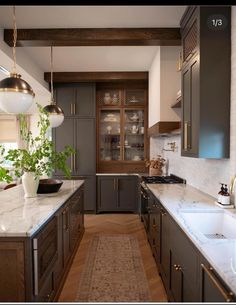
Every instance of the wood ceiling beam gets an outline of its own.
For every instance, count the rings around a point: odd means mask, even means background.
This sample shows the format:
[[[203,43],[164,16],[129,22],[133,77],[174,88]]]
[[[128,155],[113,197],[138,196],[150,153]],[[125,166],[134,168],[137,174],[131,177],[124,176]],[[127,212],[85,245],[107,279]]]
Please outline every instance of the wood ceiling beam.
[[[181,44],[180,37],[180,28],[69,28],[67,29],[17,29],[17,42],[16,46],[20,47],[27,46],[105,46],[173,46]],[[9,46],[13,46],[13,29],[4,29],[4,40]]]
[[[144,82],[148,82],[148,72],[54,72],[53,75],[53,82],[56,83],[62,83],[83,82],[114,82],[131,81]],[[45,72],[44,75],[44,80],[48,82],[50,82],[50,72]]]

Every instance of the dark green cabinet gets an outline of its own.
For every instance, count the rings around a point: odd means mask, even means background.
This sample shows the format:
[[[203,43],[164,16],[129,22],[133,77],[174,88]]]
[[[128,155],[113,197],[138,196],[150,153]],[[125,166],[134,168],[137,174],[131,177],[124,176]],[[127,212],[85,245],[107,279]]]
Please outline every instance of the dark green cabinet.
[[[77,153],[71,156],[68,160],[68,165],[70,168],[73,176],[80,175],[90,175],[95,174],[96,170],[96,160],[95,127],[95,123],[94,119],[88,118],[74,119],[76,118],[65,118],[62,125],[53,130],[53,137],[55,145],[57,151],[63,150],[66,145],[71,145]],[[57,170],[55,175],[63,175],[62,171]]]
[[[161,213],[161,232],[160,237],[161,235],[160,242],[160,270],[162,279],[168,295],[169,293],[170,272],[170,216],[162,206],[160,211]]]
[[[181,20],[182,53],[183,57],[181,91],[182,89],[182,133],[181,156],[204,158],[229,158],[230,105],[231,49],[231,6],[189,6]]]
[[[137,211],[138,190],[138,178],[134,176],[135,177],[131,177],[121,176],[117,178],[117,187],[118,193],[117,191],[118,196],[117,201],[118,205],[118,209],[124,211]]]
[[[86,176],[77,176],[76,179],[80,179],[85,181],[84,184],[84,208],[86,211],[87,212],[94,212],[96,205],[96,176],[94,175],[88,175]]]
[[[84,220],[83,213],[84,215],[83,207],[84,197],[84,193],[83,191],[79,191],[70,199],[69,210],[69,221],[70,241],[70,251],[73,252],[76,246],[78,240],[78,236],[83,232],[84,228]]]
[[[198,270],[199,262],[199,257],[198,252],[193,245],[172,218],[170,218],[169,226],[170,254],[170,277],[169,288],[175,302],[199,302],[199,274]]]
[[[95,120],[90,118],[82,118],[77,120],[76,121],[75,139],[76,143],[75,149],[76,151],[74,166],[74,171],[76,175],[91,175],[96,173],[96,149],[95,132],[96,134]]]
[[[201,277],[200,284],[201,282],[200,292],[201,296],[200,301],[203,302],[235,302],[234,295],[221,279],[219,277],[212,267],[207,261],[204,257],[200,256],[200,271]]]
[[[235,301],[235,296],[230,290],[224,282],[217,274],[208,262],[190,240],[183,231],[158,200],[150,192],[149,203],[149,230],[147,231],[148,239],[165,287],[169,301],[176,302],[231,302]]]
[[[184,102],[183,105],[183,132],[182,143],[183,151],[188,153],[188,155],[197,155],[198,151],[198,126],[197,122],[199,115],[199,80],[198,76],[199,70],[199,60],[197,55],[196,57],[192,58],[188,65],[184,69],[182,72],[182,94]]]
[[[57,84],[55,87],[55,94],[56,100],[58,105],[63,109],[65,116],[88,117],[95,117],[96,111],[95,95],[96,93],[95,88],[95,84],[91,83],[75,83],[71,84]]]
[[[122,211],[133,212],[137,212],[138,204],[138,178],[135,176],[114,176],[110,175],[106,176],[98,176],[97,179],[97,211],[100,212],[111,212],[109,211],[118,212]]]
[[[161,227],[160,229],[161,221],[161,215],[160,202],[150,193],[148,201],[149,224],[149,230],[147,231],[149,244],[151,245],[153,255],[158,266],[159,269],[160,265],[160,241]]]
[[[76,152],[76,154],[71,156],[67,161],[74,179],[78,179],[82,174],[85,178],[85,187],[84,210],[87,212],[96,212],[96,175],[96,118],[96,108],[95,85],[94,83],[75,83],[73,84],[57,84],[55,87],[55,94],[57,103],[63,110],[65,114],[65,118],[63,124],[51,131],[57,152],[63,150],[66,145],[72,146]],[[59,178],[63,178],[63,172],[58,170],[57,170],[54,175]]]

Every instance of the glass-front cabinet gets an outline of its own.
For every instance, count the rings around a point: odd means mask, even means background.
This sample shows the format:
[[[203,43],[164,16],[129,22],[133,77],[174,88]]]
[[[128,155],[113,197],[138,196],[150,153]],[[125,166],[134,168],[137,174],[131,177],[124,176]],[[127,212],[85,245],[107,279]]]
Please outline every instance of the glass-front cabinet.
[[[114,172],[118,173],[139,172],[146,172],[145,161],[148,155],[147,138],[147,92],[146,88],[140,89],[129,89],[103,88],[97,91],[97,172]]]

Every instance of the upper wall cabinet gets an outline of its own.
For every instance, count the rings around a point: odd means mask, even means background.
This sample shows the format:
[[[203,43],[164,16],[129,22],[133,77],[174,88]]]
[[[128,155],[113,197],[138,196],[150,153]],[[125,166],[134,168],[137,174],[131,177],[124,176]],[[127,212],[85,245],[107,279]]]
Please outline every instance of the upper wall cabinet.
[[[146,84],[124,83],[125,84],[101,83],[97,86],[97,172],[103,173],[114,172],[120,173],[135,172],[146,172],[145,161],[148,155],[147,130],[147,111],[148,101]]]
[[[57,84],[55,87],[56,103],[63,109],[65,116],[87,117],[91,117],[95,118],[96,113],[96,109],[94,101],[95,101],[95,83],[74,83],[70,84]]]
[[[229,152],[230,114],[230,86],[231,64],[231,7],[218,6],[192,6],[188,7],[181,21],[182,50],[183,58],[181,85],[182,89],[182,146],[181,155],[184,156],[204,158],[229,158]]]

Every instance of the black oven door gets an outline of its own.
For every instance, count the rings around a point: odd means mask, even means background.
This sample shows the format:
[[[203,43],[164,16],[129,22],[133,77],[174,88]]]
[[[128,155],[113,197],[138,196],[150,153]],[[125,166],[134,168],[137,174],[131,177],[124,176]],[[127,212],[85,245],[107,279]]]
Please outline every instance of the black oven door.
[[[147,233],[149,230],[149,212],[148,201],[149,197],[148,193],[148,189],[142,185],[141,186],[141,218],[144,224],[144,226]]]

